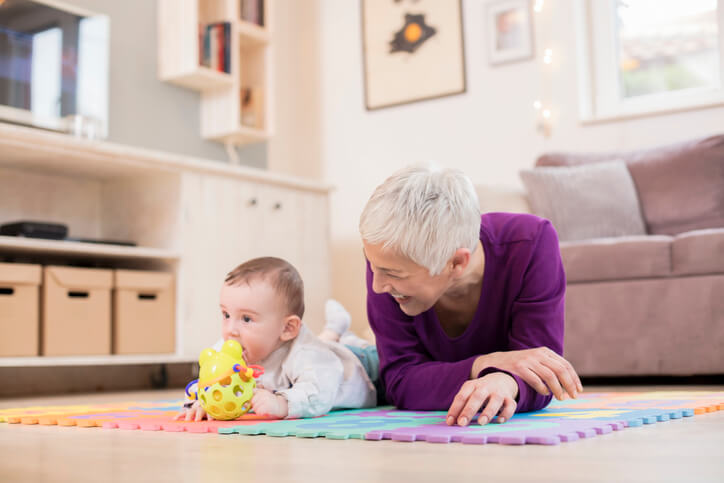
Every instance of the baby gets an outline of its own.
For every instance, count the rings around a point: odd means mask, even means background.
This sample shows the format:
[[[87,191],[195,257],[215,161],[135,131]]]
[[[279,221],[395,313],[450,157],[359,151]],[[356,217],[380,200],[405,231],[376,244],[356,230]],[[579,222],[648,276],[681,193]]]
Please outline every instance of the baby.
[[[264,257],[247,261],[228,274],[221,289],[220,299],[223,338],[213,347],[218,350],[225,340],[233,339],[241,343],[246,364],[257,364],[264,367],[264,374],[257,379],[257,387],[251,400],[252,410],[257,414],[263,414],[275,418],[296,418],[320,416],[336,408],[352,408],[375,407],[377,400],[376,389],[373,381],[377,379],[378,361],[375,347],[363,343],[349,349],[337,342],[349,326],[349,314],[336,301],[329,301],[326,306],[327,324],[320,340],[302,322],[304,307],[303,282],[297,270],[289,263],[279,258]],[[208,416],[196,400],[191,406],[177,415],[175,419],[200,420]],[[345,335],[344,342],[355,342],[355,335]]]

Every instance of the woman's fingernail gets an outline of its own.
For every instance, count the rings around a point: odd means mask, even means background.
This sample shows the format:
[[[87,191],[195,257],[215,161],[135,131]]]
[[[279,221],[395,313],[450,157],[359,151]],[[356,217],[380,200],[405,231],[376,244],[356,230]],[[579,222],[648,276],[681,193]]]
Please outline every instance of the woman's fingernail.
[[[458,424],[461,426],[466,426],[468,422],[468,420],[466,417],[462,417],[458,420]]]
[[[446,422],[448,425],[452,425],[454,422],[454,417],[452,416],[448,416]]]
[[[503,417],[498,417],[498,421],[499,423],[503,423],[507,420]]]
[[[480,425],[484,425],[488,423],[489,421],[488,417],[486,416],[481,416],[479,419],[479,423]]]

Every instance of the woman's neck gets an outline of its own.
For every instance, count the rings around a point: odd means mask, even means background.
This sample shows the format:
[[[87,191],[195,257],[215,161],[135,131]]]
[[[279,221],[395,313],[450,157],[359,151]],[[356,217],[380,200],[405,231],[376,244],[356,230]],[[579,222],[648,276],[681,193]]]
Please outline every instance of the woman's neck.
[[[485,260],[482,244],[478,241],[478,246],[474,252],[464,274],[443,294],[434,306],[439,321],[444,331],[451,337],[455,337],[461,335],[472,321],[477,309],[482,288]]]

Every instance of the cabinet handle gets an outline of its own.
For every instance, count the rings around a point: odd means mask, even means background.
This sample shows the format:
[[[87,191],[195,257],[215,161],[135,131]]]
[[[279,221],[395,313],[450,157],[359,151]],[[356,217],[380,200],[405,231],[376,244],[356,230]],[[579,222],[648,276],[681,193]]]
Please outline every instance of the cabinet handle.
[[[256,198],[251,198],[248,203],[251,206],[256,206],[258,202]]]
[[[277,202],[273,205],[273,209],[276,210],[280,210],[282,208],[282,204],[281,202]]]

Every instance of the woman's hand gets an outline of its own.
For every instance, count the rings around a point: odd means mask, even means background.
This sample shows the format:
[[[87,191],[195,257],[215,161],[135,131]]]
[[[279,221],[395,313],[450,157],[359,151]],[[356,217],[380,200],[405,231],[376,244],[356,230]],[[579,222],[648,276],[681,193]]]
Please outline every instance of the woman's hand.
[[[535,390],[540,394],[548,395],[550,390],[557,399],[562,400],[568,396],[575,398],[583,389],[580,379],[571,364],[565,359],[547,347],[540,347],[532,349],[507,351],[508,352],[497,352],[480,356],[475,360],[471,373],[471,378],[476,376],[480,371],[487,367],[495,367],[519,376]]]
[[[251,401],[253,411],[258,415],[267,415],[276,418],[282,419],[288,416],[288,402],[283,396],[277,395],[268,390],[261,388],[256,388]]]
[[[478,379],[470,380],[465,382],[455,397],[448,411],[446,422],[450,426],[456,423],[461,426],[466,426],[483,406],[485,406],[478,420],[480,425],[488,424],[499,412],[498,422],[502,423],[510,419],[513,415],[517,406],[515,399],[518,393],[518,385],[514,378],[507,374],[500,372],[496,372],[484,376]]]
[[[185,408],[177,414],[174,418],[174,420],[195,421],[200,421],[204,419],[210,419],[205,411],[201,406],[199,400],[195,400],[190,408]]]

